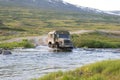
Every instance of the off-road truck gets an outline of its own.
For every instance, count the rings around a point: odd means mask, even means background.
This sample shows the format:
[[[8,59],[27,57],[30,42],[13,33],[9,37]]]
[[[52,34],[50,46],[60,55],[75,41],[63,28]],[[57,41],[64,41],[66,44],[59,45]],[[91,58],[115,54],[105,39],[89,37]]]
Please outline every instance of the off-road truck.
[[[62,30],[54,30],[56,31],[49,32],[48,35],[47,42],[49,47],[54,48],[67,49],[73,49],[73,45],[70,39],[70,33],[68,31]]]

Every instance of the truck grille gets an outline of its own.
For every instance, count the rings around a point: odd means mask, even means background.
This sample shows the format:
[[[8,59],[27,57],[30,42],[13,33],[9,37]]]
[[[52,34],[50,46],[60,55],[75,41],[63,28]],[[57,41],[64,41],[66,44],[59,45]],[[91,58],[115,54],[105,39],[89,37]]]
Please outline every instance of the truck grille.
[[[70,45],[71,43],[71,41],[69,40],[64,40],[64,44],[66,44]]]

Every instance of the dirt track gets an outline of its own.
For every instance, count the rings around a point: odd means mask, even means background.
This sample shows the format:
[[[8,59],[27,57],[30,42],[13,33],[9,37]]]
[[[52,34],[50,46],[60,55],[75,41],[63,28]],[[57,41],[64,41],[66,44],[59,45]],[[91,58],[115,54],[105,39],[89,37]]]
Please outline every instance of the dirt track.
[[[46,43],[47,35],[44,35],[40,36],[31,36],[25,37],[15,38],[3,41],[0,43],[4,43],[9,42],[7,43],[12,42],[19,42],[23,40],[24,39],[26,39],[32,41],[36,46],[39,45],[46,45]],[[72,34],[81,34],[89,32],[93,32],[93,30],[78,30],[80,31],[70,32]]]

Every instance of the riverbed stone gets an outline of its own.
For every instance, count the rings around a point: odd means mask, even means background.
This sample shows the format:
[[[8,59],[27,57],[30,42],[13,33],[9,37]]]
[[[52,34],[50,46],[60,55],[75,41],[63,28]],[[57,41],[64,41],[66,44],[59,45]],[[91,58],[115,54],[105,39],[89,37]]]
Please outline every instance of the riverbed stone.
[[[2,49],[0,49],[0,54],[2,54]]]
[[[12,54],[11,51],[7,50],[2,50],[2,54],[4,55],[8,55]]]

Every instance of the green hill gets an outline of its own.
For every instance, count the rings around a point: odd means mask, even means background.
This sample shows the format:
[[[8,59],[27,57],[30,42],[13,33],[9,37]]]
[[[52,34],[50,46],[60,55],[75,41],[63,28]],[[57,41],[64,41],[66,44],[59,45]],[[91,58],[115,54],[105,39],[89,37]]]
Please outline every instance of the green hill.
[[[28,36],[38,35],[45,34],[49,31],[56,29],[66,29],[72,31],[72,30],[91,29],[93,30],[98,29],[120,30],[120,18],[119,16],[111,15],[103,13],[97,13],[96,11],[88,9],[81,9],[80,7],[80,11],[76,12],[78,11],[68,10],[66,7],[66,10],[61,9],[63,8],[58,9],[60,8],[55,9],[51,7],[51,9],[42,7],[37,7],[32,5],[28,5],[22,4],[22,3],[18,5],[19,2],[14,2],[17,0],[13,0],[13,2],[8,2],[10,0],[0,0],[0,38],[1,36],[0,41],[15,37]],[[65,5],[61,3],[61,2],[59,3],[63,5]],[[7,1],[5,2],[3,1]],[[31,2],[30,4],[32,4]],[[58,4],[57,2],[56,4]],[[71,6],[73,6],[72,4]]]

